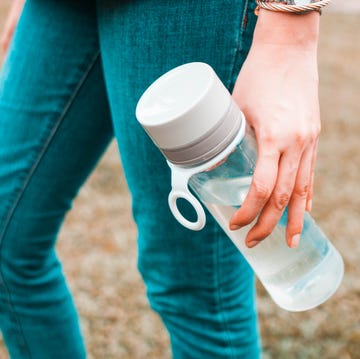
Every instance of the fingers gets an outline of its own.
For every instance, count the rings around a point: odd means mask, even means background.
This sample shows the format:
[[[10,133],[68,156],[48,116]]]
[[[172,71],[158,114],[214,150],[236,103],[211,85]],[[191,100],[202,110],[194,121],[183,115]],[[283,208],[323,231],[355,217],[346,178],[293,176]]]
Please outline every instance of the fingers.
[[[275,228],[291,198],[294,188],[298,171],[298,164],[301,158],[301,154],[297,151],[288,151],[282,155],[279,165],[279,170],[275,187],[268,201],[264,207],[259,217],[257,222],[249,232],[246,239],[246,243],[249,247],[253,247],[268,236]]]
[[[251,187],[248,195],[241,208],[232,217],[230,223],[230,229],[235,230],[251,223],[258,217],[256,224],[252,227],[247,236],[246,241],[246,245],[251,248],[255,246],[269,235],[273,231],[280,219],[287,205],[288,207],[288,220],[286,232],[286,240],[289,246],[294,248],[298,245],[303,226],[304,214],[309,199],[311,200],[313,177],[316,155],[317,138],[315,142],[311,140],[305,144],[305,141],[297,144],[290,148],[281,155],[275,153],[259,155]]]
[[[299,245],[300,237],[303,227],[304,217],[309,190],[311,184],[312,170],[312,161],[314,150],[313,146],[308,146],[304,152],[301,159],[294,187],[288,207],[288,219],[286,231],[286,240],[290,248],[295,248]]]
[[[244,202],[239,210],[235,212],[230,221],[230,229],[235,230],[253,222],[268,201],[270,197],[276,182],[280,154],[276,152],[261,155],[261,151],[259,149],[259,155],[249,192]]]

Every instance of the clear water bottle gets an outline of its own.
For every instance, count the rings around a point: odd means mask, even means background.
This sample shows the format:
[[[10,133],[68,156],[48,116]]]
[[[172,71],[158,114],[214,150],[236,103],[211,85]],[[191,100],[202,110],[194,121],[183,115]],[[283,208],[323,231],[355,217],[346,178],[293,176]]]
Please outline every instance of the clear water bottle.
[[[327,300],[338,288],[342,280],[344,269],[342,257],[330,242],[308,213],[305,213],[304,224],[300,242],[297,248],[289,248],[286,243],[285,230],[287,222],[287,209],[283,214],[272,234],[251,250],[245,244],[245,237],[252,224],[237,231],[229,231],[229,221],[233,214],[242,204],[248,192],[256,162],[256,140],[242,113],[211,67],[203,63],[190,63],[175,68],[161,77],[148,88],[139,100],[136,111],[136,116],[143,127],[167,159],[172,172],[172,189],[169,195],[169,206],[176,219],[187,228],[200,231],[206,223],[205,213],[202,204],[207,208],[252,267],[257,276],[275,302],[281,307],[290,311],[304,311],[315,307]],[[193,206],[197,214],[196,222],[190,221],[183,216],[177,206],[177,199],[185,199]]]

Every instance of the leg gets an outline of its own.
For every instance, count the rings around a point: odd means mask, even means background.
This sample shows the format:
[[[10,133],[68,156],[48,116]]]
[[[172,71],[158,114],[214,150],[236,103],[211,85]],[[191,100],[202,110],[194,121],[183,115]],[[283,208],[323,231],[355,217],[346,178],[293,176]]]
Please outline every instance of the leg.
[[[252,271],[241,255],[209,216],[206,228],[200,232],[191,232],[180,226],[173,218],[168,208],[167,198],[170,188],[169,171],[163,158],[137,123],[134,114],[137,100],[148,85],[164,72],[183,63],[193,61],[204,61],[213,66],[230,90],[233,86],[238,72],[249,48],[255,21],[252,15],[253,2],[247,10],[247,1],[187,1],[129,1],[117,6],[116,1],[100,0],[98,4],[99,30],[104,69],[116,134],[128,183],[132,194],[134,216],[139,232],[139,268],[146,284],[151,305],[161,316],[170,334],[174,358],[217,358],[258,358],[259,348],[254,301],[254,284]]]
[[[8,57],[0,77],[0,206],[0,327],[12,359],[76,359],[85,357],[85,351],[79,328],[77,315],[58,260],[54,250],[56,235],[66,213],[70,209],[73,198],[113,136],[112,128],[100,61],[95,12],[93,3],[87,0],[75,2],[70,1],[28,0],[26,4]]]

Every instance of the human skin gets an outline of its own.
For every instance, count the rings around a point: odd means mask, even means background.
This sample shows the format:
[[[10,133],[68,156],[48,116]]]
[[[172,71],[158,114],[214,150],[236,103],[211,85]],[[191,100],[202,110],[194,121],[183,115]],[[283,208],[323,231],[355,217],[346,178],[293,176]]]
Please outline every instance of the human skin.
[[[275,12],[260,9],[250,52],[238,76],[233,93],[234,99],[246,116],[247,122],[254,130],[258,146],[258,159],[249,193],[241,208],[231,218],[229,226],[231,230],[236,230],[257,220],[246,236],[246,246],[253,247],[268,236],[275,227],[286,206],[288,206],[288,222],[286,232],[286,241],[290,247],[296,247],[300,239],[305,210],[310,211],[312,202],[315,163],[320,127],[320,116],[318,94],[317,50],[320,16],[317,12],[298,15]],[[25,0],[14,0],[1,39],[2,51],[6,53]]]
[[[9,13],[0,39],[1,49],[4,55],[7,52],[12,36],[22,10],[24,4],[24,0],[13,0],[12,6]]]
[[[311,211],[314,176],[314,171],[320,127],[320,116],[318,94],[317,50],[319,29],[319,12],[313,12],[303,15],[285,14],[261,9],[254,34],[253,43],[248,56],[239,74],[232,96],[244,113],[250,126],[254,129],[258,145],[258,159],[249,193],[241,208],[235,213],[230,222],[230,229],[236,230],[257,219],[256,223],[247,234],[246,243],[249,247],[254,247],[272,232],[287,205],[288,205],[288,222],[286,232],[286,239],[289,247],[297,247],[302,229],[305,210]]]

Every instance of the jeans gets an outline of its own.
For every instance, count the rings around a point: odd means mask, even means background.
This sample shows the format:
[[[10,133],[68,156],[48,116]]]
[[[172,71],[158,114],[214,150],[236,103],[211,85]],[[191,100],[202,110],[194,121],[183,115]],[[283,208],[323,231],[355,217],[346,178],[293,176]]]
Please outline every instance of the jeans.
[[[259,343],[254,294],[254,275],[242,256],[209,215],[205,229],[199,232],[189,231],[176,222],[168,209],[167,198],[170,188],[170,175],[165,160],[136,121],[135,106],[142,92],[160,75],[178,65],[193,61],[207,62],[213,67],[230,91],[250,47],[255,21],[254,2],[246,0],[145,0],[141,1],[91,0],[27,0],[0,76],[0,325],[11,359],[77,359],[86,357],[76,310],[54,248],[59,229],[74,198],[114,136],[118,143],[127,183],[131,192],[133,216],[138,228],[138,267],[146,285],[150,305],[161,317],[169,333],[174,358],[200,359],[243,358],[255,359],[259,357]]]

